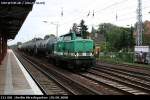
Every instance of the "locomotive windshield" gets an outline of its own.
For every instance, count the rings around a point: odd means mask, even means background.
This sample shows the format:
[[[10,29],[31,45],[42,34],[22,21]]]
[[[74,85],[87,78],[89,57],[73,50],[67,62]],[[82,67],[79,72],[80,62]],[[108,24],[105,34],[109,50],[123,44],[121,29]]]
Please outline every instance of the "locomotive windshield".
[[[64,41],[70,41],[71,40],[71,36],[65,36],[64,39]]]
[[[78,39],[82,39],[82,38],[81,34],[76,34],[76,38]]]
[[[78,39],[82,39],[82,37],[80,36],[75,37]]]

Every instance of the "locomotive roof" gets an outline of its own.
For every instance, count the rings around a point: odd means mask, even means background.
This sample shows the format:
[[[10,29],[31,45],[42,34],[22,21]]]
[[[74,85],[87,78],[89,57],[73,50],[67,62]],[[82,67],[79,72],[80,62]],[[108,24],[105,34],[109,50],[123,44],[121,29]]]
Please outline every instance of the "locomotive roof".
[[[66,34],[59,36],[61,37],[70,36],[71,34],[72,33],[68,33]],[[76,34],[76,36],[81,36],[81,34]]]

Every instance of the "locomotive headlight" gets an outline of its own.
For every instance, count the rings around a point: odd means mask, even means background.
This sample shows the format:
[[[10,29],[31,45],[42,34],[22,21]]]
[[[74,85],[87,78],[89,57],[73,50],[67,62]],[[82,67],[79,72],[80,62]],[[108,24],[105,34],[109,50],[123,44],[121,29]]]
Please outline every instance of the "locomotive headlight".
[[[76,58],[77,55],[76,51],[74,55],[75,55]]]
[[[92,52],[91,55],[92,56],[95,54]]]
[[[76,52],[75,53],[75,57],[78,57],[79,54]]]
[[[77,53],[77,58],[79,55],[79,53]]]

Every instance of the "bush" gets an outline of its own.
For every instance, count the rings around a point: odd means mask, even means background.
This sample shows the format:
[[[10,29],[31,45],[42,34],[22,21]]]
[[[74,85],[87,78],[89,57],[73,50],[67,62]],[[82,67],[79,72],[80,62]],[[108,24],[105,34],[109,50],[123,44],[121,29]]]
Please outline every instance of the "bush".
[[[123,63],[124,62],[129,63],[133,63],[133,61],[134,53],[132,52],[120,52],[122,53],[114,52],[110,52],[108,53],[104,53],[104,55],[100,55],[99,57],[101,57],[99,59],[103,61],[113,62],[118,63]]]

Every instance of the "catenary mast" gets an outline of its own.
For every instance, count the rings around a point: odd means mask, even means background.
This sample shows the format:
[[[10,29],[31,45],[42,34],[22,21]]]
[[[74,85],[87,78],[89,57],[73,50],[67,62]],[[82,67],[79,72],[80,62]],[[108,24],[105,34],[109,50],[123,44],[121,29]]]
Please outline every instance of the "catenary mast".
[[[142,36],[143,31],[142,18],[142,0],[138,0],[138,4],[137,13],[137,28],[136,32],[137,30],[136,35],[136,46],[141,46],[142,44],[143,38],[143,34]]]

